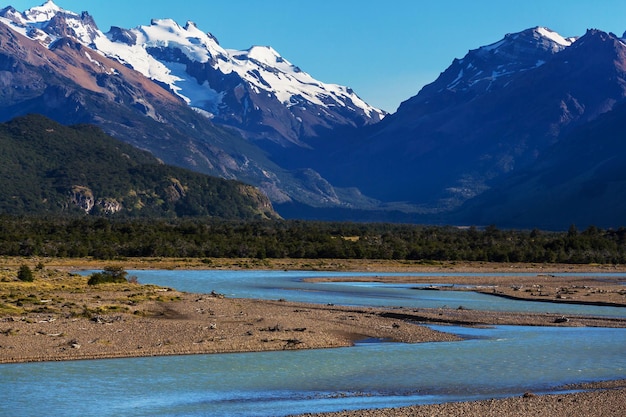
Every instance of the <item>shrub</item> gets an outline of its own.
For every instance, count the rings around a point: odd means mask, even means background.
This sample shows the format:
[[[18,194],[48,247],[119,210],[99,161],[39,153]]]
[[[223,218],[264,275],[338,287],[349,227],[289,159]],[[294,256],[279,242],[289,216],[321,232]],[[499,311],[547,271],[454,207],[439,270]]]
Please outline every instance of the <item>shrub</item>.
[[[88,285],[95,285],[107,283],[124,283],[128,282],[126,277],[128,273],[120,267],[107,267],[101,272],[93,273],[88,281]]]
[[[32,272],[30,268],[26,265],[21,265],[21,266],[18,272],[17,277],[20,281],[27,282],[32,282],[34,281],[34,277]]]

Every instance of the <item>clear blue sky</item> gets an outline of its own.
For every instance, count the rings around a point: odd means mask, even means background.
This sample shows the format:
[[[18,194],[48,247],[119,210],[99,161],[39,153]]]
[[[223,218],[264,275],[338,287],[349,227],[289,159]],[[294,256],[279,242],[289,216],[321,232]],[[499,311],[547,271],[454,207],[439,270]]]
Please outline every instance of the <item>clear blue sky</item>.
[[[626,0],[523,0],[514,2],[498,0],[322,0],[314,1],[292,0],[53,0],[61,7],[75,12],[88,11],[104,33],[113,25],[128,28],[149,24],[151,18],[172,18],[182,25],[188,20],[194,21],[201,30],[213,33],[224,48],[245,49],[253,45],[270,45],[288,60],[321,81],[350,86],[370,104],[393,112],[401,102],[416,94],[422,86],[433,81],[456,58],[461,58],[471,49],[498,41],[507,33],[516,32],[535,26],[545,26],[565,36],[582,36],[588,28],[595,28],[621,35],[626,31]],[[45,0],[5,0],[4,6],[11,5],[20,11],[42,4]]]

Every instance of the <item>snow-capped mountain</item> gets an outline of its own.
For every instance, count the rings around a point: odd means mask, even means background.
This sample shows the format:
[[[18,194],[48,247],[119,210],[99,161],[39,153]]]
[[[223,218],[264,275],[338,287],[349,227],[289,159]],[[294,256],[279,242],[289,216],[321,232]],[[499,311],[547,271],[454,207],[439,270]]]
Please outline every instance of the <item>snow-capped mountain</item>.
[[[449,67],[440,75],[436,81],[424,87],[419,94],[403,103],[403,106],[436,105],[438,97],[445,101],[452,95],[459,97],[465,96],[469,94],[478,95],[504,88],[512,79],[524,73],[538,68],[545,64],[556,54],[571,46],[576,38],[565,38],[547,28],[541,27],[535,27],[516,33],[507,34],[504,38],[499,41],[468,52],[466,56],[460,59],[455,59]]]
[[[2,21],[26,36],[51,48],[58,39],[72,37],[87,47],[138,71],[147,77],[167,87],[193,108],[213,121],[238,128],[246,136],[253,138],[265,138],[275,142],[300,144],[303,139],[316,136],[322,131],[341,126],[362,126],[378,122],[385,116],[384,112],[367,104],[348,87],[320,82],[285,59],[271,47],[255,46],[243,51],[223,48],[212,34],[203,32],[193,23],[188,21],[183,28],[171,19],[153,19],[150,25],[127,29],[114,27],[106,34],[99,30],[93,18],[86,12],[79,14],[59,8],[52,0],[48,0],[44,5],[32,8],[21,13],[10,7],[1,12]]]
[[[495,89],[512,77],[521,72],[531,70],[545,64],[550,57],[571,45],[575,39],[565,39],[560,35],[546,28],[536,27],[518,33],[508,34],[501,40],[493,44],[481,47],[468,53],[463,59],[457,60],[447,69],[445,75],[446,81],[453,76],[455,77],[444,87],[449,90],[488,90]],[[444,76],[440,81],[444,82]]]
[[[557,153],[573,129],[588,124],[626,101],[626,41],[613,34],[592,30],[577,38],[565,38],[546,28],[537,27],[506,36],[498,42],[469,51],[464,57],[457,59],[432,83],[424,87],[417,95],[402,103],[397,112],[371,127],[353,135],[341,145],[327,151],[322,164],[309,160],[313,168],[333,183],[351,184],[367,195],[404,209],[410,206],[417,211],[432,213],[454,209],[489,189],[495,189],[502,179],[528,169],[550,148]],[[501,197],[507,196],[508,189],[499,189]]]
[[[340,207],[371,206],[378,203],[353,190],[337,188],[307,166],[285,168],[274,161],[279,153],[298,146],[271,146],[293,143],[301,144],[306,134],[325,127],[352,126],[373,122],[372,117],[359,118],[358,114],[367,114],[347,102],[346,106],[331,103],[324,107],[307,102],[303,97],[324,101],[324,97],[312,93],[314,85],[302,86],[300,97],[307,107],[285,106],[277,97],[285,98],[288,90],[294,88],[284,74],[290,69],[301,81],[309,79],[268,48],[256,48],[238,53],[223,50],[211,36],[202,33],[189,23],[185,29],[168,20],[156,21],[148,27],[129,30],[112,28],[107,35],[101,32],[90,14],[66,11],[50,1],[21,13],[10,6],[0,11],[0,120],[5,121],[21,115],[39,113],[63,124],[89,123],[99,126],[108,134],[152,153],[166,163],[225,178],[239,180],[258,187],[275,203],[293,203],[319,207]],[[253,70],[258,84],[249,84],[234,70],[224,73],[215,65],[233,59],[232,68],[256,65],[264,70]],[[273,74],[285,83],[276,92],[256,87]],[[316,88],[334,91],[338,97],[342,88],[319,83]],[[229,128],[222,127],[229,119],[247,138]],[[272,141],[251,141],[249,137],[266,137]],[[155,38],[165,33],[170,34],[161,41]],[[274,61],[277,67],[273,69],[265,63]],[[248,111],[237,113],[237,106]],[[260,145],[273,148],[271,153]],[[347,91],[347,97],[357,98]],[[299,120],[296,111],[303,112]]]
[[[102,35],[92,17],[86,12],[79,14],[65,10],[56,5],[52,0],[48,0],[45,4],[28,9],[22,13],[10,6],[0,11],[1,21],[20,33],[47,46],[51,45],[55,41],[64,37],[72,37],[89,46],[91,40]]]

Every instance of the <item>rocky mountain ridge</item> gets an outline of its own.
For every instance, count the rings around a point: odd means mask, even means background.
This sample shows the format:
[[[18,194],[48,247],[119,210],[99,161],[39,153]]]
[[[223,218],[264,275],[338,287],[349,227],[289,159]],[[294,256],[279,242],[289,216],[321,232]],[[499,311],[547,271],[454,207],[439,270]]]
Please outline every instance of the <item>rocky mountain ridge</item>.
[[[145,76],[165,86],[202,114],[216,122],[237,128],[245,136],[257,139],[267,139],[274,142],[304,146],[303,140],[338,126],[359,126],[379,122],[386,113],[365,103],[348,87],[320,82],[289,62],[270,46],[255,46],[242,51],[223,48],[212,34],[203,32],[190,20],[183,27],[170,19],[153,19],[150,25],[128,29],[113,27],[106,34],[100,31],[94,19],[86,11],[79,14],[59,8],[52,0],[21,13],[10,7],[3,10],[0,14],[12,28],[48,47],[64,37],[73,38],[85,46],[140,72]]]

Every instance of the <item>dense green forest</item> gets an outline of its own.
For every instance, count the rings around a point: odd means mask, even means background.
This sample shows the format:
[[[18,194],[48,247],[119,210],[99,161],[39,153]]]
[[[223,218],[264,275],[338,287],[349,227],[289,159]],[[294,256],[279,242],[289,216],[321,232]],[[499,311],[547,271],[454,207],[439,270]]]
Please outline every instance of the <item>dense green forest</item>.
[[[206,216],[232,219],[277,218],[268,199],[253,187],[237,181],[222,179],[163,164],[152,155],[108,136],[99,128],[89,125],[64,126],[40,115],[29,115],[0,124],[0,213],[17,215],[36,214],[114,215],[124,217],[165,217]]]
[[[455,261],[597,263],[626,264],[626,228],[603,230],[592,227],[580,232],[573,226],[566,232],[500,230],[492,226],[483,229],[374,223],[334,223],[273,220],[275,221],[237,221],[190,219],[119,219],[93,216],[48,218],[0,215],[0,256],[91,257],[109,259],[136,257],[251,258],[290,258],[381,259],[439,261]]]

